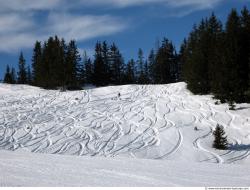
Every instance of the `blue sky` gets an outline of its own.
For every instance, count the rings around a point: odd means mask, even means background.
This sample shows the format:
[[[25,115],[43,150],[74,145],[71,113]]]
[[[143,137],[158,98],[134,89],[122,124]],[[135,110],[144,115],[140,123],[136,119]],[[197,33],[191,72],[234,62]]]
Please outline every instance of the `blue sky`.
[[[36,40],[43,41],[50,36],[58,35],[60,37],[64,37],[67,41],[71,39],[75,39],[81,52],[86,49],[90,57],[92,56],[95,42],[99,40],[107,40],[108,43],[114,42],[118,45],[125,59],[136,58],[137,54],[138,48],[142,48],[146,56],[150,49],[155,47],[156,41],[166,37],[173,41],[177,49],[182,41],[192,29],[193,24],[199,22],[202,18],[210,15],[212,11],[224,22],[228,14],[232,8],[241,9],[244,5],[250,7],[250,0],[90,0],[41,0],[37,1],[31,0],[14,0],[8,1],[4,0],[0,0],[0,79],[2,78],[7,64],[13,66],[17,65],[19,53],[23,51],[28,65],[31,59],[32,48]]]

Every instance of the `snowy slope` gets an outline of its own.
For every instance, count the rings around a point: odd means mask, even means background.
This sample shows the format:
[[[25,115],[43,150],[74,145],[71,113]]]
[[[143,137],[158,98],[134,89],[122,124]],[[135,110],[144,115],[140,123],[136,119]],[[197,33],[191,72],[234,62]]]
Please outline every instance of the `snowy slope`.
[[[231,186],[250,186],[250,165],[245,166],[233,164],[217,164],[205,163],[201,164],[197,163],[178,162],[172,161],[154,160],[119,158],[84,157],[44,154],[35,154],[23,152],[0,151],[0,186]]]
[[[186,173],[193,173],[192,167],[198,168],[203,171],[210,167],[210,163],[222,163],[213,165],[211,173],[218,172],[221,168],[224,175],[238,167],[242,173],[250,162],[250,104],[237,105],[237,111],[230,111],[227,104],[215,105],[215,101],[209,96],[193,96],[186,88],[185,82],[166,85],[137,85],[115,86],[70,92],[50,91],[23,85],[12,85],[0,84],[0,149],[40,153],[86,156],[95,156],[98,163],[106,157],[115,157],[118,166],[123,159],[128,160],[136,165],[141,161],[141,166],[150,165],[144,170],[150,170],[151,165],[146,163],[154,162],[161,173],[161,167],[171,167],[174,159],[173,167],[179,164],[181,169],[176,171],[179,176],[183,169],[181,165],[186,167],[187,163],[191,164]],[[222,124],[225,128],[231,146],[229,150],[219,151],[212,148],[213,137],[212,132],[217,123]],[[55,155],[38,154],[33,156],[37,159],[58,159]],[[61,157],[67,160],[74,159],[87,159],[88,164],[94,158]],[[161,178],[166,181],[157,185],[172,184],[166,179],[172,171]],[[8,161],[5,156],[10,158],[12,153],[8,153],[4,151],[0,158]],[[72,164],[66,165],[65,170],[76,167]],[[245,178],[241,177],[237,182],[244,182]],[[108,166],[113,159],[109,158],[107,162]],[[174,184],[187,185],[178,181]],[[152,169],[157,176],[157,169]],[[191,185],[199,184],[188,181]],[[138,184],[132,180],[130,184]],[[133,161],[129,158],[139,158]],[[213,182],[213,177],[207,181]],[[151,185],[147,182],[141,185]],[[84,183],[89,186],[94,183]],[[198,131],[193,130],[196,125]],[[20,156],[26,157],[24,152]],[[231,182],[236,185],[237,180]],[[119,92],[122,97],[117,97]],[[3,163],[1,167],[6,167]],[[21,165],[25,163],[20,161]]]

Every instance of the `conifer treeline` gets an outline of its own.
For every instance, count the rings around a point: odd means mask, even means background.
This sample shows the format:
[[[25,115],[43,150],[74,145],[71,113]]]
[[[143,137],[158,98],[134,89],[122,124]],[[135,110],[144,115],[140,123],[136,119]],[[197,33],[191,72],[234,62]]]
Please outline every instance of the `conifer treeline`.
[[[194,26],[190,34],[181,46],[179,54],[177,54],[174,46],[171,41],[165,38],[156,50],[152,49],[148,57],[144,55],[141,48],[138,52],[138,57],[136,60],[132,59],[125,63],[123,57],[115,43],[109,45],[105,42],[96,42],[94,59],[90,59],[85,52],[80,56],[75,41],[71,41],[67,44],[56,36],[49,38],[42,46],[41,42],[36,42],[33,52],[32,63],[32,68],[26,68],[22,52],[19,59],[19,70],[16,78],[14,69],[6,68],[5,82],[12,83],[30,84],[46,88],[56,88],[61,87],[69,89],[77,89],[86,84],[93,84],[97,86],[129,84],[164,84],[179,81],[186,81],[189,89],[196,94],[213,94],[223,102],[250,102],[250,15],[249,11],[245,6],[239,14],[234,8],[231,12],[224,27],[220,20],[213,14],[208,18],[203,19],[199,24]]]
[[[213,14],[208,18],[202,20],[199,25],[195,26],[186,41],[185,39],[180,52],[180,59],[183,64],[183,69],[182,76],[187,83],[190,90],[196,94],[213,94],[223,102],[227,101],[231,103],[236,102],[250,102],[250,15],[249,11],[246,7],[242,9],[240,15],[234,8],[231,12],[224,27],[214,14]]]
[[[87,55],[84,51],[82,58],[79,53],[75,41],[70,41],[69,44],[65,44],[65,41],[56,37],[50,37],[42,46],[40,42],[36,42],[33,50],[32,63],[32,70],[31,70],[25,66],[25,60],[22,53],[20,54],[19,65],[18,79],[16,82],[20,84],[30,84],[49,89],[61,88],[70,89],[80,89],[85,84],[93,84],[97,86],[132,84],[139,84],[162,83],[176,82],[178,79],[178,75],[176,74],[178,63],[178,56],[172,43],[168,39],[164,39],[161,46],[157,52],[152,50],[148,59],[145,59],[142,49],[139,49],[138,54],[138,58],[136,61],[132,59],[126,64],[119,49],[115,43],[109,45],[105,42],[97,42],[95,46],[95,53],[93,61]],[[6,73],[4,81],[7,83],[15,83],[15,77],[12,77],[10,72],[9,66],[7,66]]]
[[[32,79],[31,81],[33,85],[51,89],[58,87],[65,87],[73,89],[77,89],[81,84],[81,80],[80,76],[83,71],[80,62],[81,58],[77,48],[76,42],[72,40],[67,45],[63,39],[59,39],[56,35],[55,37],[50,37],[42,46],[40,42],[36,42],[33,50],[32,63]]]

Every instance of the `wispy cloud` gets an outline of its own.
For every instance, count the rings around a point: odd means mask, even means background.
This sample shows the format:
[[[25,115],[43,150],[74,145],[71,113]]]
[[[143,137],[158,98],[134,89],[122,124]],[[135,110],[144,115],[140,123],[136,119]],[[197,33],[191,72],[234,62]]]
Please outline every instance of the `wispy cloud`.
[[[72,9],[79,8],[79,5],[84,6],[103,6],[107,5],[111,8],[123,8],[133,6],[143,6],[151,4],[160,5],[168,5],[174,7],[179,7],[192,6],[202,8],[210,8],[225,0],[90,0],[92,1],[86,0],[76,0],[72,1],[68,0],[42,0],[38,1],[30,0],[14,0],[8,1],[4,0],[0,0],[1,8],[0,6],[0,11],[9,10],[23,11],[32,10],[59,10],[66,7],[69,9]]]
[[[4,0],[0,0],[0,11],[4,12],[5,11],[22,11],[39,10],[50,10],[55,8],[59,8],[59,7],[62,2],[62,0],[38,0],[40,1],[32,0],[12,0],[8,1]]]
[[[31,17],[21,14],[11,13],[13,14],[6,14],[0,15],[0,34],[5,35],[3,34],[9,33],[13,33],[20,32],[29,28],[33,27],[34,25],[34,24]]]
[[[6,36],[0,36],[0,42],[1,40],[0,47],[0,52],[13,53],[20,50],[22,48],[30,48],[38,38],[38,36],[35,35],[31,33],[27,32],[27,33],[9,34],[4,35]],[[41,37],[41,36],[39,37],[40,39]]]
[[[212,9],[226,0],[184,0],[176,1],[168,0],[167,5],[169,7],[173,9],[175,11],[171,11],[168,16],[177,17],[183,17],[197,11],[203,10]]]
[[[207,8],[212,8],[219,3],[220,3],[225,0],[181,0],[177,1],[171,0],[166,0],[169,5],[175,7],[184,7],[188,6],[190,7],[206,9]]]
[[[5,52],[11,52],[17,50],[21,48],[27,48],[32,47],[35,41],[39,40],[43,41],[50,36],[57,35],[63,37],[67,40],[75,39],[79,41],[82,41],[96,37],[110,35],[119,32],[123,30],[127,27],[126,22],[122,22],[119,18],[113,17],[106,15],[101,16],[85,15],[75,15],[68,13],[53,13],[49,14],[48,19],[43,23],[38,23],[31,17],[21,18],[19,14],[13,13],[9,15],[5,15],[0,17],[0,51]]]
[[[212,7],[225,0],[104,0],[106,1],[100,0],[94,0],[90,1],[82,0],[78,0],[83,4],[102,5],[109,5],[109,6],[122,8],[132,6],[143,6],[151,4],[158,5],[164,5],[174,7],[179,7],[177,8],[184,7],[192,7],[201,9],[212,8]]]
[[[56,34],[63,36],[67,39],[73,39],[80,40],[80,41],[99,36],[103,36],[116,33],[125,29],[127,25],[126,24],[125,22],[118,18],[107,15],[98,16],[88,15],[79,15],[64,13],[52,13],[49,17],[48,25],[48,29],[53,33]]]
[[[180,15],[190,13],[197,10],[212,8],[224,0],[91,0],[76,0],[72,1],[68,0],[41,0],[37,1],[33,0],[12,0],[8,1],[4,0],[0,0],[0,52],[10,52],[24,48],[28,48],[33,46],[34,41],[39,40],[44,40],[49,36],[57,34],[67,39],[75,39],[79,41],[82,41],[101,36],[113,35],[118,32],[125,30],[129,25],[126,18],[113,15],[107,14],[99,15],[97,10],[94,14],[85,15],[80,9],[88,7],[99,8],[104,7],[110,9],[123,9],[134,6],[153,6],[166,7],[166,9],[174,9]],[[41,22],[37,14],[42,12],[44,15]]]
[[[101,36],[111,35],[126,29],[127,24],[125,19],[122,20],[115,16],[105,15],[95,15],[73,14],[75,8],[79,7],[79,3],[83,1],[77,0],[74,4],[72,1],[64,0],[43,0],[39,1],[29,0],[14,0],[8,1],[4,0],[0,0],[0,52],[5,52],[9,53],[14,52],[23,48],[28,48],[32,47],[35,41],[38,40],[42,41],[49,37],[49,36],[58,35],[65,38],[66,40],[75,39],[79,41],[82,41]],[[47,15],[42,22],[35,16],[40,11],[45,11]],[[63,12],[61,11],[62,7],[67,7],[69,10]]]

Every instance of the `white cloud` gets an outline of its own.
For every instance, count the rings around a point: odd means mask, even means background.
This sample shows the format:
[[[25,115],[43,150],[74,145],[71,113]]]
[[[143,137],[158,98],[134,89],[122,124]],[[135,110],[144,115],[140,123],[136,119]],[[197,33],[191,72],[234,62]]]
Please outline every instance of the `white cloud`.
[[[80,0],[82,4],[97,5],[110,5],[114,7],[118,7],[122,8],[132,6],[139,6],[151,4],[160,5],[165,5],[173,7],[179,7],[177,8],[183,7],[190,6],[188,7],[194,6],[192,7],[203,9],[210,8],[225,0],[104,0],[94,0],[90,1],[84,0]]]
[[[190,14],[196,11],[210,9],[214,8],[216,6],[224,1],[225,0],[182,0],[176,1],[168,0],[168,6],[173,8],[175,10],[168,14],[168,16],[177,17],[182,17]]]
[[[166,0],[104,0],[106,1],[100,0],[93,0],[88,2],[85,0],[81,0],[82,3],[87,3],[89,5],[108,5],[114,7],[118,7],[122,8],[132,6],[136,6],[148,4],[157,3],[161,2],[162,3],[166,2]]]
[[[172,9],[177,10],[178,15],[188,14],[196,10],[212,8],[224,0],[91,0],[93,1],[85,0],[8,0],[0,0],[0,52],[10,52],[24,48],[32,47],[34,42],[38,40],[44,41],[47,37],[54,35],[58,35],[65,38],[66,40],[75,39],[79,41],[83,41],[92,38],[102,36],[111,35],[124,30],[128,27],[128,23],[126,22],[126,18],[121,19],[114,16],[106,15],[86,15],[75,9],[81,9],[85,7],[101,8],[104,7],[110,9],[124,8],[134,6],[164,6],[168,9]],[[38,21],[36,15],[42,9],[46,15],[43,19]]]
[[[177,1],[171,0],[166,0],[169,5],[175,7],[183,7],[187,6],[196,8],[200,8],[204,9],[208,8],[212,8],[219,3],[223,1],[224,0],[181,0]]]
[[[99,36],[103,36],[116,33],[126,28],[126,24],[124,22],[117,18],[105,15],[101,16],[85,15],[78,15],[66,14],[54,13],[49,16],[49,21],[48,25],[51,26],[49,29],[52,33],[57,34],[60,36],[64,36],[67,39],[73,39],[80,40],[80,41]]]
[[[12,0],[8,1],[4,0],[0,0],[1,8],[0,6],[0,11],[6,11],[13,10],[17,11],[38,10],[58,10],[66,8],[72,9],[79,8],[79,4],[83,6],[95,6],[102,5],[100,6],[106,5],[110,7],[117,7],[122,8],[132,6],[138,6],[152,4],[161,5],[163,4],[168,5],[174,7],[178,7],[193,6],[203,8],[210,8],[221,2],[225,0],[90,0],[73,0],[75,1],[69,0],[38,0],[40,1],[32,0]]]
[[[8,0],[10,1],[4,0],[0,0],[0,11],[5,11],[7,12],[12,10],[13,11],[20,11],[39,10],[50,10],[54,8],[59,8],[59,7],[62,2],[62,0]]]
[[[35,38],[33,34],[32,35],[33,30],[36,26],[35,22],[32,17],[24,14],[18,13],[12,13],[6,14],[8,13],[4,14],[0,14],[0,40],[1,41],[0,46],[0,52],[10,52],[10,51],[22,48],[29,47],[34,43]]]
[[[0,15],[0,34],[2,33],[3,35],[7,33],[12,33],[19,32],[23,30],[25,30],[34,26],[34,24],[31,17],[25,15],[19,14],[15,14],[11,13],[13,14],[6,14]]]
[[[92,0],[87,3],[89,5],[95,5],[111,7],[116,8],[124,8],[134,6],[147,6],[145,5],[152,6],[156,6],[161,7],[163,6],[169,11],[167,16],[182,17],[192,13],[193,12],[200,10],[211,9],[224,1],[226,0],[104,0],[106,1],[100,0]],[[87,0],[80,0],[82,4],[86,4],[86,1]]]
[[[78,41],[82,41],[96,37],[110,35],[121,31],[125,29],[127,25],[119,19],[117,18],[106,15],[102,16],[84,15],[73,15],[69,13],[50,13],[47,19],[44,23],[37,23],[33,17],[29,16],[25,16],[21,17],[22,15],[18,13],[12,13],[0,16],[0,52],[12,52],[24,48],[28,48],[32,47],[35,41],[38,40],[42,41],[47,39],[50,36],[57,35],[64,38],[68,41],[74,39]]]
[[[1,35],[0,38],[1,43],[0,44],[0,52],[13,53],[16,51],[20,51],[22,47],[23,48],[28,48],[32,46],[38,38],[38,36],[31,34],[33,33],[26,32],[28,33],[7,34],[4,36]]]

